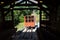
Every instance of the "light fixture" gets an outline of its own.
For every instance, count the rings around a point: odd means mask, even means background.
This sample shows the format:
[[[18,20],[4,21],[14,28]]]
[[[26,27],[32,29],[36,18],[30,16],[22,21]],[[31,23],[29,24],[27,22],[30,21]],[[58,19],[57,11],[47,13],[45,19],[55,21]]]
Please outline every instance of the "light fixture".
[[[43,1],[40,1],[40,3],[43,3]]]
[[[14,8],[9,8],[12,9]]]
[[[4,4],[4,2],[1,2],[1,4]]]

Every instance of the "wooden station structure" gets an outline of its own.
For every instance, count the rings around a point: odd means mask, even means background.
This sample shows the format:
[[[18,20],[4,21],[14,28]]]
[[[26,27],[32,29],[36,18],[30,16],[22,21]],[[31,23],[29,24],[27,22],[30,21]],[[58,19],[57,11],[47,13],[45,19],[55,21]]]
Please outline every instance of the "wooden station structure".
[[[58,34],[60,34],[60,29],[59,29],[60,27],[59,27],[60,25],[59,24],[60,24],[59,22],[60,22],[59,20],[60,20],[60,16],[58,16],[59,12],[57,13],[57,11],[59,11],[60,9],[59,9],[60,5],[59,5],[59,1],[56,1],[56,0],[35,0],[37,3],[31,1],[30,0],[22,0],[22,1],[20,1],[21,2],[15,3],[16,1],[18,1],[18,0],[2,0],[2,1],[0,0],[0,40],[13,40],[11,39],[11,36],[16,33],[16,29],[14,25],[14,13],[13,10],[28,10],[29,9],[29,10],[37,9],[37,10],[40,10],[40,28],[37,29],[37,34],[39,38],[39,40],[56,40],[56,27],[58,27],[57,32]],[[47,15],[46,16],[49,16],[49,20],[41,20],[41,16],[43,16],[41,14],[43,10]],[[38,8],[14,8],[15,6],[38,6]],[[7,14],[9,14],[10,11],[11,15],[10,14],[11,17],[10,20],[6,20],[5,17],[7,17]],[[42,6],[44,4],[44,5],[47,5],[48,8],[45,8]],[[4,6],[11,5],[8,8],[4,8]],[[25,1],[26,3],[25,4],[20,4]],[[27,4],[27,1],[30,2],[31,4]],[[58,36],[58,39],[59,39],[59,36]],[[43,25],[45,25],[44,27]],[[57,3],[58,2],[58,3]],[[33,23],[34,24],[34,23]],[[26,26],[26,25],[25,25]],[[34,25],[33,26],[34,26]],[[59,26],[58,26],[59,25]]]

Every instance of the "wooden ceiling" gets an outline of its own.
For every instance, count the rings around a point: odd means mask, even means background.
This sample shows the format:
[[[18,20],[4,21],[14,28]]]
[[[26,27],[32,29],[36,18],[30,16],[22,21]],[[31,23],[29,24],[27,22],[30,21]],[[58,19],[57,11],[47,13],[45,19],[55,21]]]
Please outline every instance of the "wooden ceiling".
[[[60,3],[59,1],[53,0],[35,0],[38,1],[43,1],[44,4],[49,5],[55,5]],[[19,0],[0,0],[0,6],[4,6],[9,5],[9,4],[14,2]],[[1,2],[4,2],[4,4],[1,4]]]

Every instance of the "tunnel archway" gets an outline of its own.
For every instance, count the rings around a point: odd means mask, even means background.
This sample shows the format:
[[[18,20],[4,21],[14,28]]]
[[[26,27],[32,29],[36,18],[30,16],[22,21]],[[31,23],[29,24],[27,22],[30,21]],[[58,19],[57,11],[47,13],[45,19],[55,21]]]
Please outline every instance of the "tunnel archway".
[[[1,15],[3,15],[1,16],[2,17],[1,19],[2,19],[2,22],[1,23],[3,24],[1,25],[3,31],[6,30],[7,27],[7,30],[12,29],[13,31],[11,31],[12,32],[12,35],[14,31],[16,31],[14,27],[14,14],[13,14],[13,10],[23,10],[23,9],[29,9],[32,10],[32,9],[36,9],[36,8],[14,8],[14,6],[24,6],[25,5],[25,6],[38,6],[38,8],[37,9],[40,10],[41,12],[40,12],[41,14],[40,14],[40,25],[41,27],[38,29],[38,32],[39,34],[38,35],[40,35],[40,31],[39,30],[42,30],[43,29],[45,31],[48,27],[46,28],[46,27],[44,27],[45,25],[50,26],[50,23],[54,22],[54,20],[52,21],[53,18],[57,16],[55,16],[56,14],[54,15],[53,10],[54,10],[54,8],[56,8],[56,7],[54,7],[55,6],[55,3],[53,7],[52,5],[44,2],[41,3],[40,1],[37,1],[38,2],[38,4],[35,4],[34,2],[30,1],[27,2],[27,0],[26,0],[26,2],[24,2],[24,0],[19,3],[16,2],[17,4],[15,4],[15,2],[14,3],[10,3],[11,4],[10,7],[8,6],[8,8],[1,8]],[[47,13],[47,16],[46,17],[48,16],[49,20],[47,21],[45,20],[45,21],[42,21],[41,18],[42,15],[41,15],[43,10],[45,13]],[[9,16],[11,16],[11,17],[9,17],[8,21],[7,22],[5,21],[5,17],[11,11],[11,15],[9,14]],[[48,8],[44,8],[44,7],[42,7],[43,4],[46,4],[48,6]],[[24,3],[28,3],[28,2],[31,2],[30,4],[22,4],[23,1]],[[5,29],[4,26],[7,26]],[[8,25],[10,25],[10,27],[8,27]],[[50,15],[49,13],[51,13]],[[53,15],[51,15],[53,13]],[[53,38],[54,39],[55,37]],[[50,8],[52,8],[50,9]],[[54,17],[53,16],[54,15]],[[11,23],[13,23],[11,24]],[[42,26],[44,26],[42,27]],[[8,29],[8,28],[10,28]],[[44,33],[44,32],[42,31]],[[21,3],[21,4],[20,3]],[[32,3],[32,4],[31,4]],[[3,10],[4,9],[4,10]],[[53,10],[52,10],[53,9]],[[50,12],[49,12],[50,11]],[[3,14],[2,13],[3,13]],[[53,18],[52,18],[53,17]],[[42,25],[41,25],[42,24]],[[53,24],[52,24],[53,25]],[[10,32],[10,31],[9,31]],[[7,32],[6,32],[7,33]],[[48,36],[47,36],[48,37]],[[40,37],[39,37],[40,38]],[[48,40],[48,39],[47,40]]]

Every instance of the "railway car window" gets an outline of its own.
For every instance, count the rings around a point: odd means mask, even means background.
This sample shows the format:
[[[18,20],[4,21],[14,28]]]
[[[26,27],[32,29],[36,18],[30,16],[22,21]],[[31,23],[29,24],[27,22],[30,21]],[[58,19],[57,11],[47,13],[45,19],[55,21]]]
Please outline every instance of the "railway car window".
[[[26,16],[25,18],[27,19],[29,17]]]
[[[34,16],[30,16],[33,18],[34,18]]]
[[[31,21],[34,22],[34,20]]]
[[[31,22],[31,20],[28,21]]]
[[[31,16],[29,16],[29,19],[31,19]]]
[[[31,17],[32,21],[33,23],[34,21],[34,16]]]
[[[25,21],[28,22],[28,20]]]

